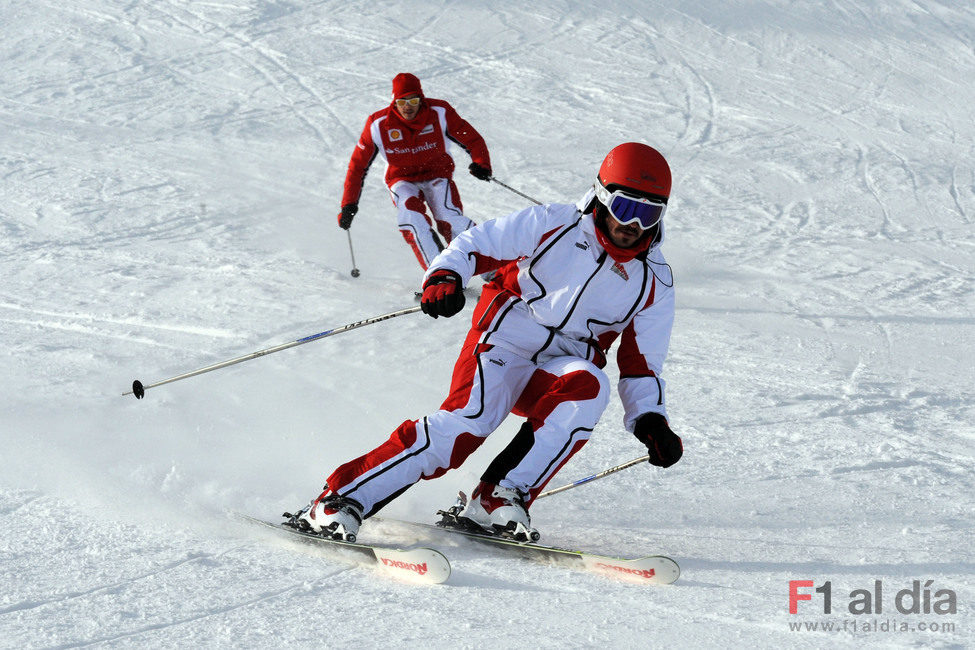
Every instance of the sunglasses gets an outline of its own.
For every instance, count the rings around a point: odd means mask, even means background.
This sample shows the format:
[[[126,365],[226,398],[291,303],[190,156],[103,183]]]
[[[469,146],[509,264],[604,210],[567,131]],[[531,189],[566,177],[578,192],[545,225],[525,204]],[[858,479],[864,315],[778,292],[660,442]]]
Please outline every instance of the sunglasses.
[[[411,97],[413,98],[400,99],[396,99],[395,102],[397,106],[404,107],[408,105],[414,107],[419,105],[421,101],[421,97]]]
[[[666,209],[666,203],[662,201],[628,194],[620,190],[610,191],[597,182],[594,187],[597,199],[607,208],[612,216],[620,223],[624,225],[635,223],[643,230],[647,230],[658,224],[663,217]]]

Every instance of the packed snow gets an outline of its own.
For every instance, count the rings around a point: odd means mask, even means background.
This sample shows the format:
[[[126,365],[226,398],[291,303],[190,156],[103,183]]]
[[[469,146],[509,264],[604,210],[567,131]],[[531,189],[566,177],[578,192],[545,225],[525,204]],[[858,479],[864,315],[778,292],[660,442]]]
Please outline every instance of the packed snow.
[[[0,336],[3,340],[0,397],[0,647],[540,647],[962,647],[975,641],[975,461],[975,7],[945,0],[719,1],[545,0],[530,3],[244,0],[219,2],[0,2]],[[144,401],[124,395],[135,378],[148,383],[411,305],[422,272],[398,233],[378,162],[371,170],[350,239],[335,225],[345,168],[365,117],[388,102],[391,77],[404,70],[418,74],[428,95],[448,100],[487,138],[497,179],[538,201],[573,202],[589,188],[604,154],[621,141],[645,141],[668,156],[675,178],[664,249],[676,277],[677,317],[666,373],[671,424],[684,441],[685,457],[670,470],[641,465],[535,503],[532,520],[549,543],[629,557],[662,553],[681,563],[682,578],[670,587],[650,587],[507,557],[462,541],[424,540],[366,521],[362,540],[434,545],[450,558],[454,572],[443,586],[420,586],[317,553],[239,520],[234,511],[274,520],[316,496],[333,467],[379,444],[395,426],[439,407],[472,309],[448,321],[412,314],[147,391]],[[416,485],[382,514],[424,522],[466,490],[521,424],[513,417],[459,471]],[[590,442],[549,485],[553,488],[645,453],[623,426],[615,396]],[[454,150],[466,214],[481,222],[529,205],[513,191],[468,176],[466,153]],[[864,601],[880,585],[883,609]],[[830,582],[832,611],[824,611],[824,583]]]

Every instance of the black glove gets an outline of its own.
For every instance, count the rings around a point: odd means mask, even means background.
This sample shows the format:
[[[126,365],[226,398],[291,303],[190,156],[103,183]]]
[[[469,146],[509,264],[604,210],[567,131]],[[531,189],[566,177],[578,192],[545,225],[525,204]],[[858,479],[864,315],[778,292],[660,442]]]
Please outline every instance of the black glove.
[[[353,218],[356,214],[358,210],[358,206],[356,203],[353,203],[342,206],[340,214],[337,217],[339,227],[345,230],[349,229],[352,223]]]
[[[666,468],[678,462],[682,456],[683,450],[681,438],[670,429],[666,419],[658,413],[651,412],[640,416],[635,425],[634,432],[635,437],[648,448],[650,464]]]
[[[460,276],[454,271],[442,269],[433,272],[423,285],[423,291],[421,301],[421,310],[434,318],[441,316],[450,317],[456,314],[462,310],[466,302]]]
[[[480,180],[489,181],[492,175],[491,169],[483,166],[473,161],[469,166],[469,173]]]

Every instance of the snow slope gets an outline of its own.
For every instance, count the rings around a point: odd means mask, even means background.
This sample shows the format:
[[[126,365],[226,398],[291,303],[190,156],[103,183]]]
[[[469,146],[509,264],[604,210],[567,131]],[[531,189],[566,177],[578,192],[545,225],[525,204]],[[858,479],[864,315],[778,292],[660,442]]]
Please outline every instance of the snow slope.
[[[518,10],[504,3],[280,0],[7,2],[0,3],[0,368],[0,647],[269,647],[287,644],[376,647],[758,647],[965,646],[975,640],[975,556],[971,544],[975,503],[975,164],[975,11],[971,3],[936,0],[729,1],[540,0]],[[676,176],[665,251],[677,278],[678,314],[667,373],[672,424],[685,440],[686,457],[669,471],[641,466],[536,503],[532,515],[547,541],[626,555],[661,552],[679,559],[684,574],[675,587],[652,589],[501,557],[465,544],[436,543],[452,559],[454,574],[444,587],[417,587],[310,554],[233,520],[231,509],[271,518],[312,498],[333,466],[376,445],[398,423],[438,407],[470,312],[448,321],[411,315],[149,391],[142,402],[121,395],[137,377],[146,383],[408,305],[421,272],[396,231],[379,169],[372,170],[351,234],[361,278],[350,278],[349,241],[334,223],[346,162],[366,115],[387,102],[390,78],[402,70],[417,73],[429,95],[450,100],[488,139],[497,178],[542,201],[574,201],[585,191],[606,151],[624,140],[642,140],[666,153]],[[466,489],[519,425],[512,419],[461,469],[410,490],[384,513],[423,521]],[[557,486],[640,455],[615,398],[589,444],[552,483]],[[511,191],[457,173],[467,213],[479,221],[526,206]],[[918,581],[956,594],[956,613],[898,614],[894,594]],[[834,611],[824,616],[820,594],[789,615],[789,580],[831,581]],[[883,585],[883,613],[851,615],[850,593]],[[847,631],[791,631],[789,623],[823,621]]]

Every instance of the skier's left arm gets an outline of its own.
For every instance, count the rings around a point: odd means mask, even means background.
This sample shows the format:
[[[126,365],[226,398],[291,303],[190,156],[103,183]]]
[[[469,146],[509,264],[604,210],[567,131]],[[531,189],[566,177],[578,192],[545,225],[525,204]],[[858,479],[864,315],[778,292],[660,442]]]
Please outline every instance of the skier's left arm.
[[[472,162],[469,168],[470,173],[480,180],[489,180],[492,174],[491,162],[488,148],[484,139],[478,131],[458,114],[452,107],[448,106],[445,113],[446,123],[446,136],[463,148],[470,155]]]
[[[665,394],[666,382],[660,375],[667,354],[674,318],[674,290],[656,280],[652,302],[641,310],[623,332],[617,354],[620,373],[619,392],[624,409],[624,427],[647,447],[651,464],[668,468],[679,460],[683,453],[682,440],[670,429],[667,417]]]

